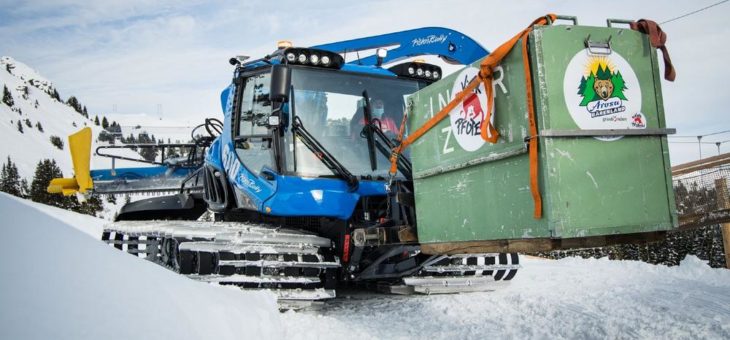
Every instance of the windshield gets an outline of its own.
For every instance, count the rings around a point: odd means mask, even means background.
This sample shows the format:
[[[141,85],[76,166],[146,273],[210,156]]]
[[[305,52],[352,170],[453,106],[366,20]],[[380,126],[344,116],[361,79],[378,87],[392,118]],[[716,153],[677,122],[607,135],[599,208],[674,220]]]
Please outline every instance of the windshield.
[[[361,136],[365,122],[364,118],[363,91],[367,91],[371,105],[372,116],[380,121],[380,126],[384,133],[391,138],[395,138],[402,120],[406,97],[419,89],[419,82],[394,78],[385,78],[325,70],[293,68],[291,77],[294,90],[295,112],[302,122],[305,128],[345,167],[353,174],[359,176],[386,177],[390,166],[388,158],[376,150],[377,162],[377,169],[373,171],[370,164],[366,139]],[[306,176],[332,176],[332,172],[300,141],[293,141],[291,134],[287,134],[287,159],[295,161],[287,162],[287,170]]]

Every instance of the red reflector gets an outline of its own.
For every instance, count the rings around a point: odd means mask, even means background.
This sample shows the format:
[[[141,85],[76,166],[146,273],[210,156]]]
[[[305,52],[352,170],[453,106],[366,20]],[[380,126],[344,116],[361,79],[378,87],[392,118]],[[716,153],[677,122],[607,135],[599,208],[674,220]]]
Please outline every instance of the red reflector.
[[[349,262],[350,250],[350,235],[346,234],[344,239],[343,250],[342,261],[343,263],[347,263]]]

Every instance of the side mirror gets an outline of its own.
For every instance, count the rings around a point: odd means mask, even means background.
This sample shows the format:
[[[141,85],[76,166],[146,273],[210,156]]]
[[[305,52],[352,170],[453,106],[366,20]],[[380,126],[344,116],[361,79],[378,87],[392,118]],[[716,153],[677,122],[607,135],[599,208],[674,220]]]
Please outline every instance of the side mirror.
[[[287,101],[289,95],[291,76],[291,70],[284,65],[278,64],[272,66],[271,80],[269,98],[271,101],[282,102]]]

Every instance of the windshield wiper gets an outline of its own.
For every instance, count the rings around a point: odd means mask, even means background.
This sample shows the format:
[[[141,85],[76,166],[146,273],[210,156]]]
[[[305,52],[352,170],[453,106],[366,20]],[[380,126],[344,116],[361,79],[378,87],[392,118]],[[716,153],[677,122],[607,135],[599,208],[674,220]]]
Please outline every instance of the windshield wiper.
[[[395,144],[385,135],[380,126],[380,120],[372,118],[372,114],[369,97],[366,89],[362,94],[364,106],[365,125],[360,135],[367,139],[368,150],[372,172],[377,169],[377,164],[375,151],[376,147],[385,157],[389,159],[391,155],[391,150],[395,149]],[[405,177],[410,179],[412,175],[412,166],[410,161],[401,154],[399,155],[397,164],[398,168]],[[375,140],[374,135],[377,135],[380,140]]]
[[[291,131],[295,137],[299,137],[305,146],[326,166],[336,175],[345,180],[351,192],[357,190],[359,183],[358,179],[348,170],[325,148],[321,145],[317,139],[308,132],[304,126],[301,120],[296,114],[293,85],[290,92],[292,116],[293,118]]]
[[[362,92],[362,96],[364,103],[364,114],[365,124],[361,134],[364,133],[367,140],[368,151],[371,168],[374,172],[377,168],[377,164],[375,152],[374,138],[373,134],[372,113],[370,104],[370,100],[366,89]]]

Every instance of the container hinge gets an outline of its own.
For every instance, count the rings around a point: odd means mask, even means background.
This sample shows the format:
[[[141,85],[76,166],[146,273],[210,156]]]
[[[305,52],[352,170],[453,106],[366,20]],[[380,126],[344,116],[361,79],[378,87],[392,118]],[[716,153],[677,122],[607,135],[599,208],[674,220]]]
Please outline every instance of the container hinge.
[[[539,133],[539,137],[557,138],[566,137],[592,137],[615,136],[664,136],[674,134],[676,133],[676,129],[672,128],[648,128],[646,129],[597,129],[575,130],[561,130],[549,129],[543,130]]]
[[[590,41],[591,36],[588,34],[584,42],[587,49],[590,54],[603,55],[610,55],[612,52],[611,45],[611,41],[612,35],[604,42]]]

